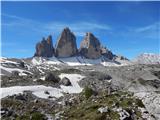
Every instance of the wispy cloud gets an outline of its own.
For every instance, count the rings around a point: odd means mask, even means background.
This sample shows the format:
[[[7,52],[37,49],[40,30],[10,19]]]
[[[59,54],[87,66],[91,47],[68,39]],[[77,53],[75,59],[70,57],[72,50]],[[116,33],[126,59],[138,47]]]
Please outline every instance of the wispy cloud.
[[[11,27],[25,27],[30,28],[30,29],[38,32],[42,32],[46,33],[47,32],[49,33],[54,32],[56,33],[62,31],[62,30],[64,27],[68,27],[71,28],[72,32],[73,30],[74,32],[77,36],[82,36],[86,33],[84,32],[94,32],[104,30],[111,30],[111,27],[109,25],[97,23],[95,22],[91,22],[87,21],[89,22],[83,21],[79,22],[67,23],[63,21],[64,22],[59,22],[55,21],[47,23],[43,23],[33,20],[20,17],[13,15],[6,14],[2,14],[2,16],[7,17],[8,17],[9,21],[7,22],[3,22],[2,20],[2,26]]]
[[[2,22],[2,26],[9,27],[14,27],[12,28],[18,27],[27,28],[36,32],[38,32],[48,34],[52,33],[57,34],[55,33],[60,33],[64,27],[69,27],[76,35],[77,36],[84,36],[85,33],[88,32],[100,33],[102,31],[106,31],[109,33],[115,34],[116,33],[120,36],[134,37],[136,36],[140,38],[144,37],[145,38],[157,38],[160,33],[160,22],[156,22],[145,26],[132,28],[134,27],[126,26],[128,27],[127,29],[121,28],[124,30],[115,30],[113,25],[112,27],[106,24],[102,24],[97,22],[83,21],[79,21],[71,23],[66,23],[65,21],[61,22],[53,21],[46,23],[44,23],[30,19],[25,18],[14,15],[6,14],[2,14]],[[3,20],[6,16],[8,18],[5,20]]]
[[[127,29],[119,30],[118,32],[115,28],[114,30],[116,31],[112,33],[117,33],[117,36],[121,37],[121,39],[123,38],[127,39],[131,39],[134,40],[135,38],[135,41],[130,41],[131,43],[135,43],[139,41],[140,40],[153,40],[153,39],[158,41],[159,40],[160,30],[160,22],[156,22],[143,26],[136,27],[130,26],[125,26],[127,27],[123,26]]]
[[[159,39],[160,31],[160,22],[156,22],[145,26],[136,28],[133,30],[134,34],[138,35],[139,36],[143,36],[144,38],[157,39],[158,40]]]
[[[160,26],[160,22],[157,22],[153,23],[153,24],[142,27],[136,28],[134,31],[139,33],[142,32],[154,31],[157,32],[158,31]]]
[[[64,27],[68,27],[71,28],[72,32],[73,30],[75,34],[79,36],[81,36],[85,34],[85,32],[94,32],[102,30],[111,30],[111,27],[110,26],[97,23],[86,22],[82,21],[82,22],[71,23],[53,22],[46,25],[45,28],[49,30],[50,31],[61,31]]]

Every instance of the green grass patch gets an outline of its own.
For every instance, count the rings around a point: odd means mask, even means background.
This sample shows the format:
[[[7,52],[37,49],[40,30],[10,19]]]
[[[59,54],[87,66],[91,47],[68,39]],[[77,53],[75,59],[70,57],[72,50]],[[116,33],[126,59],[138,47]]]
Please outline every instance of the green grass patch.
[[[93,94],[94,92],[91,88],[87,87],[86,86],[83,90],[83,93],[86,99],[90,98]]]

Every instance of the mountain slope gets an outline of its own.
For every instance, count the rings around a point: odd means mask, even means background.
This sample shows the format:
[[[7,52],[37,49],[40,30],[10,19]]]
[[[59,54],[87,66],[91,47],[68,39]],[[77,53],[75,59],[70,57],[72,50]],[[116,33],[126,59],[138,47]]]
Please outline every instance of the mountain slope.
[[[160,64],[160,55],[151,53],[145,53],[141,54],[133,60],[134,62],[142,64]]]

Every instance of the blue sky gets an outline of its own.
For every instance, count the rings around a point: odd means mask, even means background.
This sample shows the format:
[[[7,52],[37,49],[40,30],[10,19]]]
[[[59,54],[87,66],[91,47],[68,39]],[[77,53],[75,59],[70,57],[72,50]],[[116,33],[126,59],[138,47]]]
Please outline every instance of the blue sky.
[[[69,27],[73,31],[77,38],[77,45],[78,47],[86,32],[92,32],[101,42],[105,46],[113,52],[113,53],[123,55],[131,59],[140,54],[146,52],[160,54],[160,2],[142,2],[138,1],[134,2],[55,2],[52,1],[48,2],[2,2],[1,11],[1,26],[2,30],[1,35],[2,56],[9,57],[16,57],[21,58],[34,56],[33,55],[35,51],[35,46],[37,42],[41,41],[42,37],[46,37],[51,34],[53,38],[54,45],[64,27]]]

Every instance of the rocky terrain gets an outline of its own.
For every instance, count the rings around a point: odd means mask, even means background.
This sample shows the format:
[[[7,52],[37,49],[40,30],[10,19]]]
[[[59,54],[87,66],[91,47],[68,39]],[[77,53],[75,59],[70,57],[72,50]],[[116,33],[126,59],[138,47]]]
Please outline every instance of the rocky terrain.
[[[148,57],[138,57],[138,60],[131,61],[124,57],[113,54],[111,51],[101,45],[100,41],[91,33],[86,33],[86,35],[82,41],[79,50],[77,47],[76,42],[76,38],[69,28],[65,28],[59,38],[55,47],[52,43],[52,36],[50,36],[46,39],[44,38],[41,42],[36,45],[36,50],[34,57],[22,59],[12,58],[6,58],[2,57],[0,60],[1,66],[0,65],[1,73],[1,89],[0,87],[1,95],[0,97],[1,101],[1,119],[4,120],[139,120],[160,120],[160,64],[159,57],[152,55]]]

